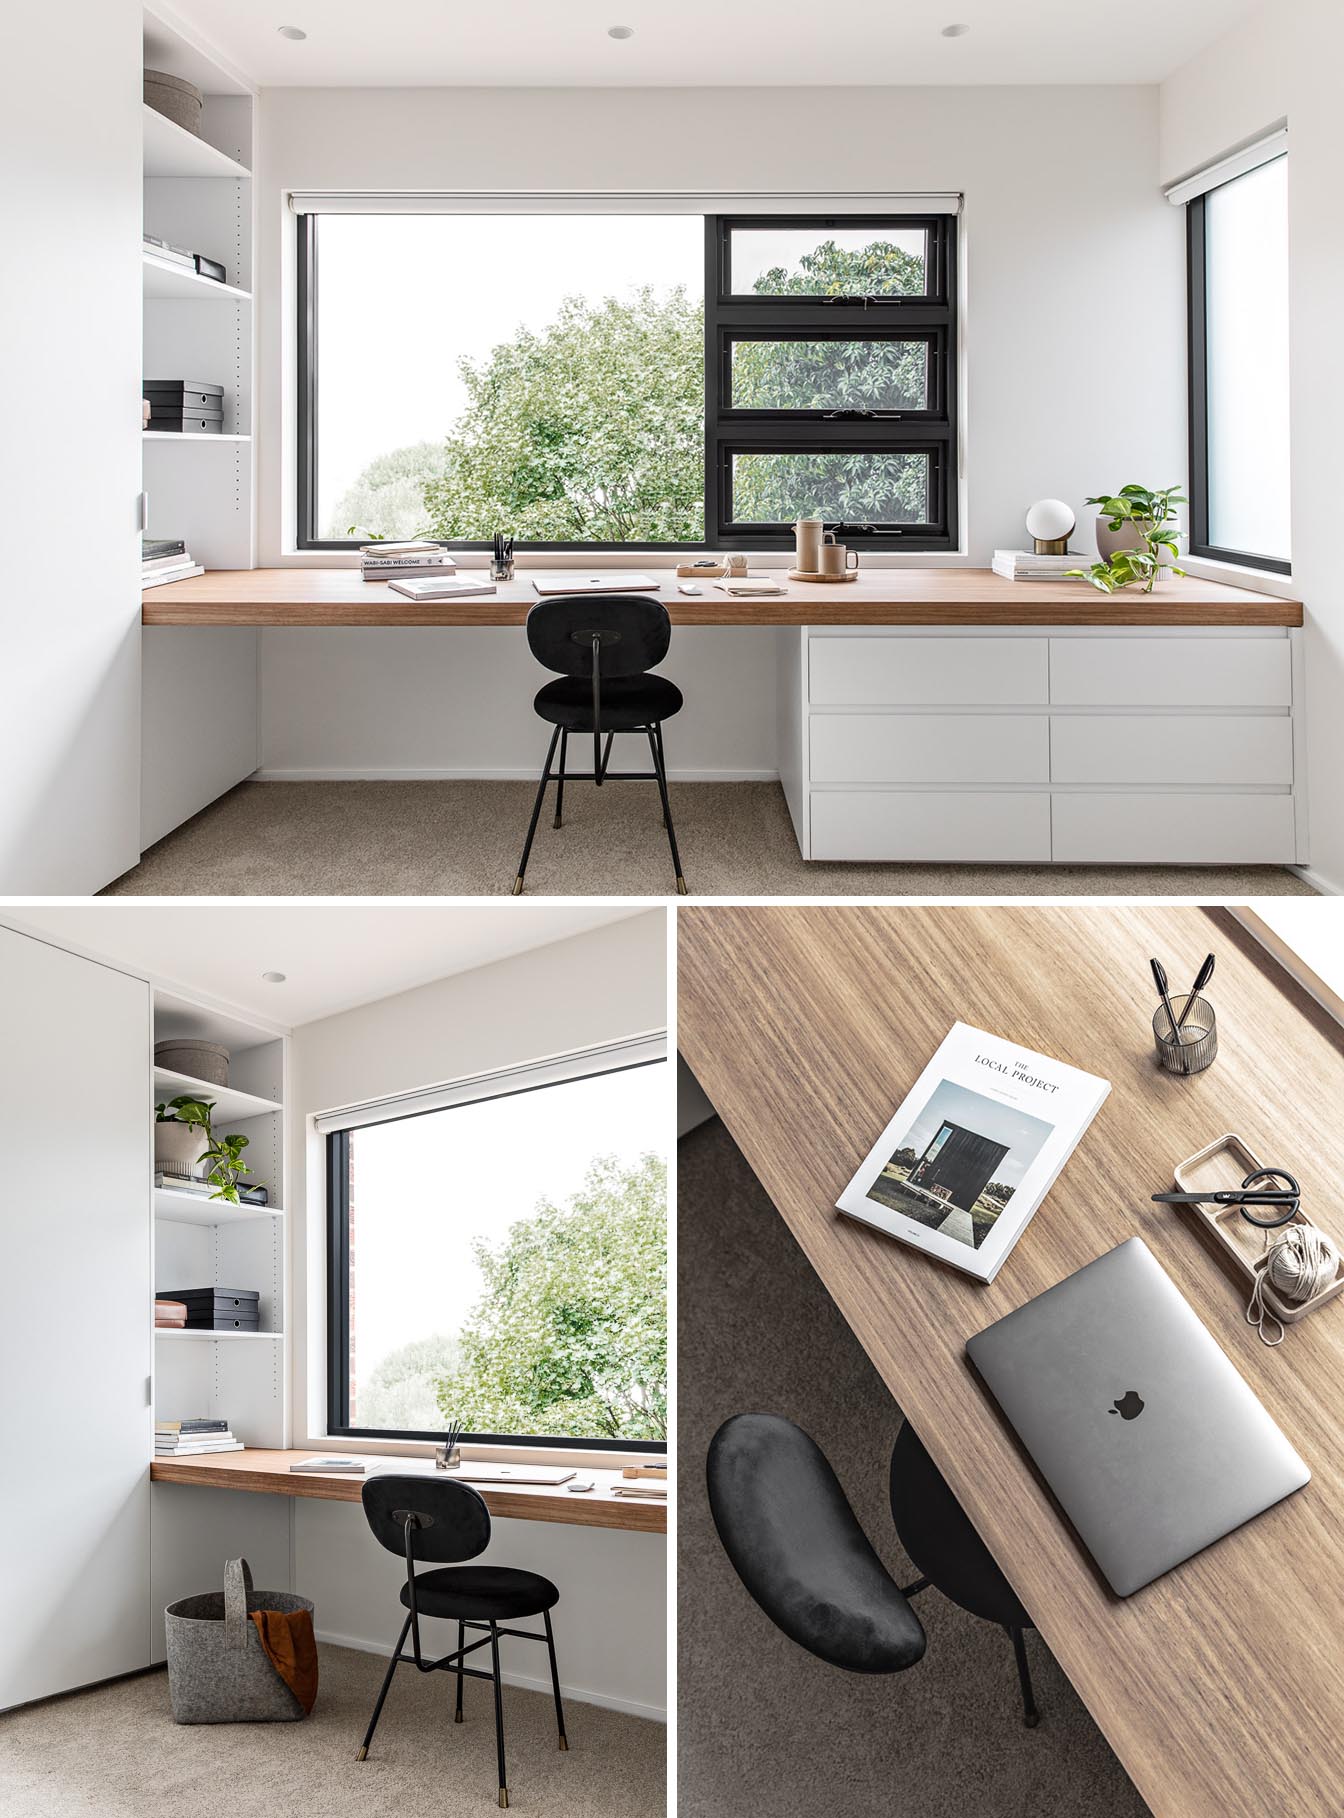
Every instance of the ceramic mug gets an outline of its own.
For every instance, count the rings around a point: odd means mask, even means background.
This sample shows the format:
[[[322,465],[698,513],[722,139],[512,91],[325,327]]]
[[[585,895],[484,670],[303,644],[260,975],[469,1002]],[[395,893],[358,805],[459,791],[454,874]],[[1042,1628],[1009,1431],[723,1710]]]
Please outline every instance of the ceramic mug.
[[[849,550],[845,545],[835,542],[833,533],[828,533],[820,551],[820,572],[830,578],[841,578],[848,570],[857,570],[859,563],[859,554],[857,550]]]

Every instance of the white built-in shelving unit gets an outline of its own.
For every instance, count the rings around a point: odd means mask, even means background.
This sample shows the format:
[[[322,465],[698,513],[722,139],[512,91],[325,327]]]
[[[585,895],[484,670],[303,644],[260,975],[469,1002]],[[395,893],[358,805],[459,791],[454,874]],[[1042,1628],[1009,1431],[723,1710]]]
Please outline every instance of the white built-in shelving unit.
[[[149,1118],[155,1105],[181,1095],[211,1100],[216,1134],[243,1133],[249,1140],[245,1158],[252,1177],[267,1186],[268,1205],[236,1205],[169,1188],[152,1188],[154,1293],[206,1287],[258,1290],[260,1323],[257,1333],[156,1329],[154,1399],[156,1420],[201,1416],[228,1418],[236,1437],[255,1447],[281,1447],[287,1443],[285,1289],[286,1254],[284,1105],[286,1037],[158,988],[153,999],[154,1040],[189,1037],[221,1043],[230,1050],[229,1084],[220,1087],[157,1065],[152,1068]]]
[[[254,386],[254,320],[252,290],[255,242],[253,167],[255,151],[255,97],[237,77],[214,61],[170,22],[145,11],[145,64],[196,82],[205,95],[200,136],[143,106],[144,232],[223,263],[227,280],[222,283],[143,253],[143,378],[182,379],[223,385],[223,434],[146,433],[142,456],[147,535],[184,538],[194,558],[209,568],[243,568],[255,565],[254,471],[252,441]]]

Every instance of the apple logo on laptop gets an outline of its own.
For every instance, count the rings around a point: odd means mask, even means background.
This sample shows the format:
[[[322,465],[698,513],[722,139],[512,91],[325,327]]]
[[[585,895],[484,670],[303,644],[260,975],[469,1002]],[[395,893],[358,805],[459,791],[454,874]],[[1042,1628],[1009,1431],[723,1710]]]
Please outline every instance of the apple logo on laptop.
[[[1113,1403],[1108,1410],[1109,1413],[1119,1413],[1125,1421],[1134,1420],[1143,1411],[1145,1404],[1137,1392],[1131,1389]]]

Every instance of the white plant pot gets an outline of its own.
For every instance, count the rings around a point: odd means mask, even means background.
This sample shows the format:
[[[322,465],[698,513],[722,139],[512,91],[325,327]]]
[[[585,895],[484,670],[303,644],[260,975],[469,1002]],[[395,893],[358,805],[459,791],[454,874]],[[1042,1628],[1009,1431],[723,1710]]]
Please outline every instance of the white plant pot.
[[[205,1133],[198,1128],[193,1129],[179,1121],[155,1122],[155,1166],[179,1174],[201,1175],[200,1161],[208,1145]]]
[[[1116,552],[1125,549],[1143,549],[1146,544],[1147,521],[1130,521],[1122,524],[1119,530],[1111,530],[1108,519],[1100,514],[1095,522],[1095,535],[1099,559],[1106,562]],[[1162,550],[1160,558],[1159,567],[1170,567],[1174,565],[1174,559],[1169,550]],[[1178,530],[1173,532],[1174,539],[1179,543],[1182,533]]]

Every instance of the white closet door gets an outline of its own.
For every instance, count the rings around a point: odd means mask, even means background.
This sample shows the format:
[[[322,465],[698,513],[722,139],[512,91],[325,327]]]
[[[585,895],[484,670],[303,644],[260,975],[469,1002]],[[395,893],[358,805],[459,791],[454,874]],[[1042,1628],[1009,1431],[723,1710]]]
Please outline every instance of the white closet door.
[[[0,927],[0,1001],[4,1007],[4,1040],[0,1044],[0,1588],[4,1629],[0,1650],[0,1709],[144,1666],[149,1662],[149,1480],[152,1348],[150,1229],[150,1009],[148,984],[14,931]]]

